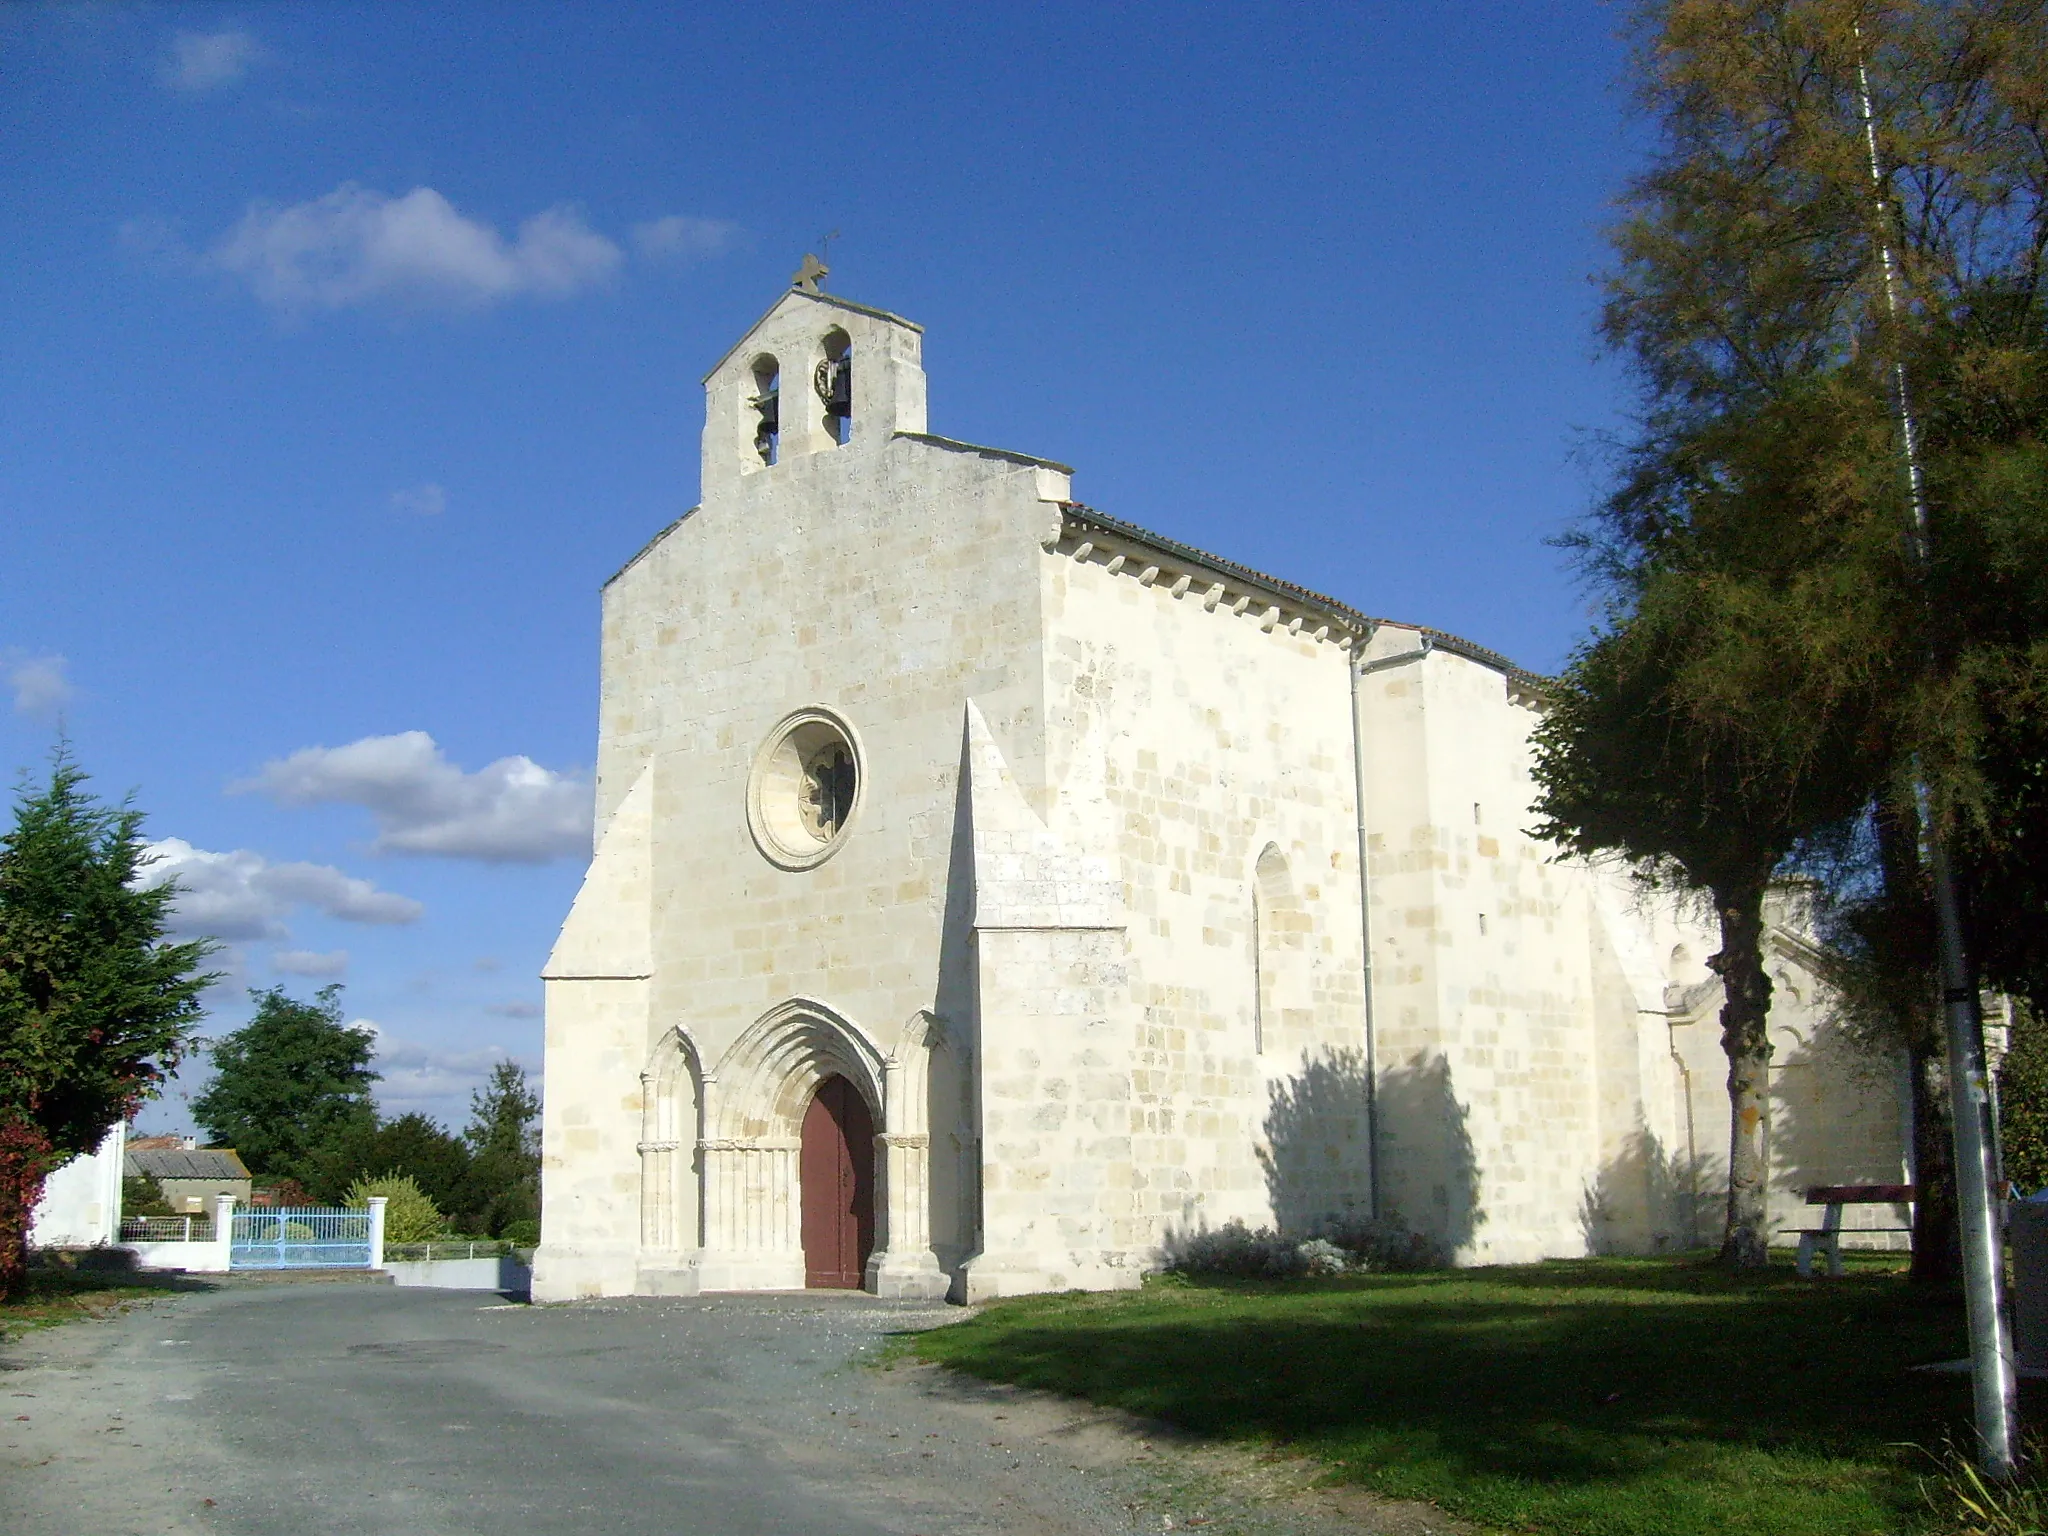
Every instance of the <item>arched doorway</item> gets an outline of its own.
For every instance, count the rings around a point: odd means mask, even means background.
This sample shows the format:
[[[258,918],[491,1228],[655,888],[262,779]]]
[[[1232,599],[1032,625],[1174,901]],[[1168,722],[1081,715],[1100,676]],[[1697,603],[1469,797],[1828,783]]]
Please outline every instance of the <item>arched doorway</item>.
[[[845,1077],[826,1077],[809,1104],[802,1123],[800,1164],[801,1234],[807,1287],[859,1289],[874,1240],[874,1131],[871,1113],[861,1094]]]

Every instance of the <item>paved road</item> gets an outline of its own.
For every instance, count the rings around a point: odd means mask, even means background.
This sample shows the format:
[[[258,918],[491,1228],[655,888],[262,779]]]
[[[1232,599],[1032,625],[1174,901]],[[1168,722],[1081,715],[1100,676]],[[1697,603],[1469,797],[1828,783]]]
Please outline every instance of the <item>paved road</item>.
[[[1210,1526],[1214,1532],[1384,1528],[1302,1510],[1297,1501],[1211,1512],[1215,1482],[1161,1472],[1140,1436],[1088,1414],[961,1383],[921,1367],[881,1373],[856,1363],[898,1330],[935,1326],[959,1315],[939,1307],[826,1294],[625,1301],[530,1309],[490,1295],[343,1284],[231,1284],[159,1299],[118,1319],[43,1331],[0,1350],[0,1529],[12,1536],[356,1536],[605,1533],[609,1536],[1073,1536]],[[1401,1521],[1384,1529],[1444,1529]]]

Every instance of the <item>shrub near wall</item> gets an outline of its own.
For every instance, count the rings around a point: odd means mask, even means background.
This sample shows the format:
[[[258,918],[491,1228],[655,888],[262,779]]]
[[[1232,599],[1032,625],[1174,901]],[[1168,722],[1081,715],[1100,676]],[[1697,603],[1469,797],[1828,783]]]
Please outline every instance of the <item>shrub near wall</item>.
[[[369,1198],[380,1195],[386,1198],[384,1236],[386,1243],[427,1242],[441,1235],[447,1228],[447,1220],[412,1177],[390,1175],[373,1178],[360,1178],[349,1188],[344,1203],[348,1209],[367,1210]]]
[[[1236,1219],[1220,1227],[1170,1235],[1163,1246],[1164,1269],[1177,1274],[1280,1278],[1320,1277],[1359,1272],[1416,1271],[1444,1267],[1447,1257],[1429,1240],[1407,1229],[1397,1218],[1330,1217],[1301,1236],[1287,1236],[1270,1227],[1250,1228]]]

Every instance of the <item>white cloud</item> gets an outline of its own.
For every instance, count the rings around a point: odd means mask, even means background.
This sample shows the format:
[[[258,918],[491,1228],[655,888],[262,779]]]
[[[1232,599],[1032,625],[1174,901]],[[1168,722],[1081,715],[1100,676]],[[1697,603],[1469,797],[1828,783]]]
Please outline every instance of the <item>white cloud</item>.
[[[323,197],[292,205],[252,204],[237,225],[219,239],[206,258],[208,265],[246,280],[262,303],[288,313],[379,304],[407,307],[477,308],[520,296],[565,297],[611,278],[624,260],[617,244],[588,227],[574,205],[558,205],[527,218],[509,243],[492,225],[465,217],[437,190],[420,186],[397,198],[347,182]]]
[[[266,58],[266,50],[250,33],[230,30],[213,33],[181,31],[173,38],[169,53],[160,66],[160,78],[167,87],[189,94],[201,94],[239,81],[251,66]]]
[[[592,786],[582,774],[549,771],[522,755],[502,758],[470,773],[449,762],[429,733],[413,731],[362,739],[342,747],[309,747],[267,764],[256,778],[232,786],[236,791],[259,790],[282,805],[351,804],[370,809],[378,825],[377,850],[501,862],[540,862],[590,851],[593,809]]]
[[[434,482],[425,482],[418,486],[400,489],[391,495],[391,505],[395,511],[420,516],[436,516],[445,511],[447,500],[443,487]]]
[[[682,215],[670,215],[632,226],[631,235],[636,250],[643,259],[653,261],[682,261],[721,254],[735,246],[741,227],[731,221]]]
[[[67,675],[68,663],[64,656],[55,654],[35,656],[16,649],[0,650],[0,669],[13,696],[13,705],[17,712],[41,719],[53,719],[71,699],[75,691]]]
[[[331,978],[341,976],[346,972],[350,958],[348,950],[321,952],[293,949],[275,951],[271,957],[271,966],[280,973],[319,978]]]
[[[375,1096],[385,1113],[419,1110],[437,1111],[453,1123],[463,1116],[471,1092],[483,1087],[492,1069],[511,1054],[496,1046],[467,1050],[441,1050],[393,1037],[371,1024],[378,1037],[376,1065],[382,1075]],[[526,1063],[535,1088],[540,1085],[531,1063]]]
[[[285,916],[303,906],[345,921],[380,925],[413,923],[425,909],[417,900],[385,891],[330,866],[301,862],[274,864],[250,850],[216,852],[200,849],[179,838],[166,838],[147,845],[148,861],[137,882],[152,888],[174,878],[184,887],[175,904],[171,926],[179,934],[233,940],[286,938]]]
[[[495,1016],[514,1019],[534,1019],[542,1017],[543,1010],[540,1004],[529,1001],[511,1001],[487,1005],[485,1011]]]

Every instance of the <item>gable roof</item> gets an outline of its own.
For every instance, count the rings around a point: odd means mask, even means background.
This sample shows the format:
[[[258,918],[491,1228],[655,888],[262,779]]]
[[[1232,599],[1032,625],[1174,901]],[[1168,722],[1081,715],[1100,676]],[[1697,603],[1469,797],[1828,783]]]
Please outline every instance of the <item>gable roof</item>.
[[[1124,521],[1078,501],[1059,503],[1067,524],[1103,532],[1251,588],[1263,590],[1297,605],[1319,610],[1362,640],[1384,625],[1422,637],[1429,649],[1446,651],[1500,673],[1513,689],[1525,696],[1544,697],[1551,681],[1542,674],[1523,668],[1504,655],[1455,634],[1428,626],[1372,617],[1329,596]],[[1072,474],[1071,467],[1041,457],[972,444],[927,433],[894,433],[894,437],[950,451],[970,453]],[[656,534],[602,584],[608,588],[701,509],[694,506]]]
[[[793,286],[777,297],[767,310],[735,340],[706,373],[701,382],[707,383],[776,311],[793,296],[849,312],[883,320],[921,334],[923,327],[917,323],[887,311],[846,299],[822,291],[812,292]]]
[[[233,1148],[224,1148],[191,1150],[130,1147],[124,1156],[124,1176],[145,1176],[155,1179],[243,1180],[253,1177]]]
[[[1518,686],[1539,692],[1547,682],[1541,675],[1520,667],[1505,656],[1456,635],[1435,628],[1371,617],[1333,598],[1117,519],[1079,502],[1068,502],[1061,505],[1069,523],[1106,533],[1256,589],[1261,589],[1299,605],[1320,610],[1361,637],[1386,624],[1427,638],[1431,648],[1455,654],[1496,671]]]

